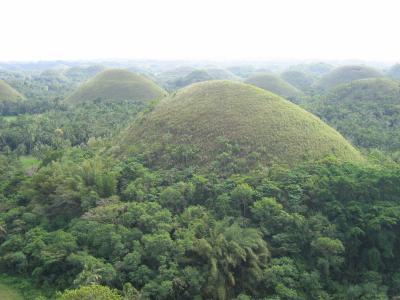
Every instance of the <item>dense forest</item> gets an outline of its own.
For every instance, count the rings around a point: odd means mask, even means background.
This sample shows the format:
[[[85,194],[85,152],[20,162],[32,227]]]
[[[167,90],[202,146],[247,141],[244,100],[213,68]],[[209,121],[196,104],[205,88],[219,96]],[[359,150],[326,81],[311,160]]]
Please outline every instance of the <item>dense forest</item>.
[[[18,299],[39,300],[135,300],[144,299],[331,300],[346,299],[351,300],[400,299],[400,87],[398,65],[379,70],[369,66],[335,66],[324,63],[293,65],[275,63],[214,65],[195,63],[132,62],[72,63],[51,62],[40,64],[0,64],[0,297],[7,297],[7,287],[20,294]]]

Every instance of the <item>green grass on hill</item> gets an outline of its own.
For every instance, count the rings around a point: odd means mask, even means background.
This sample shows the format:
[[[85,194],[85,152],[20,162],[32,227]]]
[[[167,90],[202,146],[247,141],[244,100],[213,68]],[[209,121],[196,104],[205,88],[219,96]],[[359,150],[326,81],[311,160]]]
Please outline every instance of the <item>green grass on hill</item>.
[[[9,122],[13,122],[17,120],[18,118],[18,116],[1,116],[0,118],[5,121]]]
[[[207,73],[211,75],[214,80],[237,80],[240,78],[228,70],[220,68],[207,68],[204,70],[208,72]]]
[[[126,70],[114,69],[109,69],[100,73],[80,86],[76,91],[66,98],[66,103],[77,104],[87,102],[94,102],[98,100],[103,100],[112,102],[116,101],[133,100],[131,101],[145,102],[162,97],[167,94],[165,91],[151,80],[144,76],[130,72]]]
[[[212,80],[238,80],[239,78],[228,70],[217,68],[206,68],[208,69],[195,70],[183,77],[178,79],[176,82],[176,86],[178,87],[182,87],[187,86],[194,83]]]
[[[29,170],[31,168],[39,165],[40,161],[36,158],[32,156],[28,155],[26,156],[21,156],[20,159],[22,165],[25,170]]]
[[[6,101],[9,102],[16,102],[23,99],[24,97],[18,92],[3,80],[0,80],[0,102]]]
[[[338,85],[348,83],[356,80],[369,78],[380,77],[383,75],[379,71],[370,67],[364,66],[350,66],[345,66],[339,67],[333,70],[321,78],[316,84],[317,87],[322,89],[327,90],[331,89]]]
[[[183,77],[178,79],[175,83],[176,87],[184,87],[191,84],[199,82],[208,81],[213,79],[213,77],[205,70],[194,70],[194,71]]]
[[[303,72],[297,71],[286,71],[281,74],[281,78],[295,87],[303,91],[310,89],[314,82],[314,78],[310,75]]]
[[[246,80],[246,83],[251,84],[258,87],[271,92],[288,99],[295,99],[300,97],[303,95],[302,92],[292,85],[279,77],[271,74],[258,74]]]
[[[8,286],[0,283],[0,299],[3,300],[22,300],[24,299],[20,293]]]
[[[400,64],[396,64],[392,66],[387,73],[387,75],[391,78],[395,79],[396,80],[400,80]]]
[[[230,143],[239,145],[241,149],[237,156],[246,156],[253,152],[261,153],[260,161],[265,164],[276,162],[287,164],[291,164],[311,159],[318,159],[332,154],[340,158],[356,160],[361,159],[359,153],[338,133],[319,119],[296,105],[262,89],[246,84],[227,81],[211,81],[192,85],[183,89],[161,101],[154,110],[138,119],[119,136],[118,140],[119,150],[123,153],[129,152],[131,147],[145,147],[151,151],[155,149],[160,149],[161,153],[158,157],[159,162],[164,164],[162,154],[173,148],[180,147],[194,148],[197,153],[195,160],[201,163],[207,163],[214,160],[223,147],[219,141],[224,140]]]
[[[10,276],[0,273],[0,300],[27,300],[50,299],[54,299],[55,291],[48,289],[37,289],[32,281],[26,278]]]

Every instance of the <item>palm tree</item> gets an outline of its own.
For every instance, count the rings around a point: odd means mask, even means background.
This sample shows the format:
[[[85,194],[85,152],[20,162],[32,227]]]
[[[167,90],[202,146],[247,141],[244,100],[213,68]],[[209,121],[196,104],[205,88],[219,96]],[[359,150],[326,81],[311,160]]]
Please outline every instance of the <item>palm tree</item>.
[[[236,291],[251,290],[260,280],[262,276],[263,270],[267,263],[270,255],[266,242],[262,239],[262,235],[257,229],[251,228],[243,228],[236,223],[230,224],[226,221],[218,221],[210,229],[208,236],[199,239],[195,242],[193,251],[206,263],[209,274],[207,282],[203,291],[213,299],[223,300],[232,298]]]

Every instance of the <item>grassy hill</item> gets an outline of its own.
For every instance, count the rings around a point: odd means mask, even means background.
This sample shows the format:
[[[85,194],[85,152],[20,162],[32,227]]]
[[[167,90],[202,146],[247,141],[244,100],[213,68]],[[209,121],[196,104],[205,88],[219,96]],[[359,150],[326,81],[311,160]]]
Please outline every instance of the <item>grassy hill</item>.
[[[237,80],[240,78],[230,72],[224,69],[216,68],[209,68],[207,69],[195,70],[183,77],[178,79],[175,83],[176,87],[183,87],[194,83],[212,80]]]
[[[66,70],[65,69],[64,75],[68,78],[76,82],[82,82],[80,81],[86,80],[92,77],[105,70],[105,67],[101,65],[92,65],[90,66],[80,66],[72,67]]]
[[[211,75],[214,80],[237,80],[240,78],[228,70],[220,68],[206,68],[205,71],[210,75]]]
[[[380,77],[383,75],[379,71],[373,68],[365,66],[360,66],[352,65],[350,66],[345,66],[339,67],[333,70],[321,78],[316,84],[317,87],[322,89],[327,90],[331,89],[338,85],[348,83],[352,81],[361,79],[370,78]]]
[[[374,78],[354,81],[348,84],[338,86],[334,89],[319,103],[311,108],[317,114],[325,120],[355,144],[361,147],[370,148],[380,148],[394,150],[400,148],[400,82],[382,78]]]
[[[0,283],[0,299],[5,300],[22,300],[23,298],[18,292],[9,287],[5,285]]]
[[[331,65],[323,62],[319,62],[317,63],[309,63],[294,65],[289,68],[289,71],[299,71],[310,75],[319,77],[328,73],[335,67]]]
[[[23,106],[24,100],[25,98],[18,92],[7,83],[4,81],[0,79],[0,115],[6,116],[9,115],[14,115],[19,113],[19,109],[22,104]]]
[[[177,88],[182,87],[195,83],[199,82],[212,80],[214,78],[205,70],[195,70],[183,77],[176,80],[175,85]]]
[[[14,89],[8,84],[5,81],[1,80],[0,81],[0,102],[6,102],[4,101],[11,102],[17,102],[22,99],[24,98],[21,94]]]
[[[299,71],[286,71],[281,74],[281,78],[295,87],[303,91],[310,89],[314,82],[314,78],[310,75],[306,73]]]
[[[295,99],[300,97],[304,94],[302,92],[292,85],[284,80],[274,75],[270,74],[260,74],[253,76],[246,80],[246,83],[251,84],[258,87],[271,92],[288,99]]]
[[[392,66],[389,70],[387,74],[390,78],[398,80],[400,80],[400,64],[396,64]]]
[[[147,151],[162,165],[169,164],[175,166],[180,164],[195,163],[206,164],[220,159],[228,152],[237,158],[250,159],[255,157],[263,164],[279,163],[292,164],[306,160],[318,159],[328,155],[335,155],[340,158],[359,160],[360,155],[340,134],[310,113],[274,94],[247,84],[228,81],[210,81],[189,86],[165,98],[150,112],[144,115],[121,133],[117,140],[119,154],[125,155],[133,151]]]
[[[94,102],[99,100],[104,101],[116,102],[120,101],[129,100],[141,102],[149,101],[166,95],[165,91],[151,80],[144,76],[120,69],[109,69],[100,73],[80,86],[76,91],[66,98],[66,103],[72,104],[76,104],[88,102]]]

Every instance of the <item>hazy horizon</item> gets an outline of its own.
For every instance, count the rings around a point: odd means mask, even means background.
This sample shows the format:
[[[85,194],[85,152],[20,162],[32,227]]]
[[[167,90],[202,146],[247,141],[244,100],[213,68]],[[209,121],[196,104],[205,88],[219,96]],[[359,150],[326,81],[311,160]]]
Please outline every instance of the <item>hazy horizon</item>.
[[[214,1],[208,0],[200,2],[179,0],[167,1],[150,0],[145,2],[117,0],[113,1],[57,1],[43,0],[35,1],[15,0],[2,3],[4,14],[0,20],[0,26],[4,28],[5,42],[1,45],[0,58],[1,62],[16,61],[24,62],[57,60],[68,61],[105,60],[158,60],[233,61],[347,61],[358,60],[362,61],[395,62],[400,61],[400,40],[396,38],[398,3],[392,0],[374,1],[347,1],[341,0],[330,3],[314,0],[297,1],[285,0],[277,2],[263,1]]]

